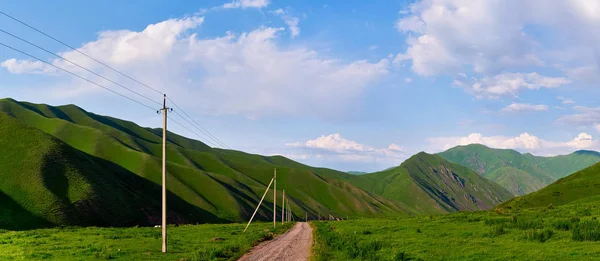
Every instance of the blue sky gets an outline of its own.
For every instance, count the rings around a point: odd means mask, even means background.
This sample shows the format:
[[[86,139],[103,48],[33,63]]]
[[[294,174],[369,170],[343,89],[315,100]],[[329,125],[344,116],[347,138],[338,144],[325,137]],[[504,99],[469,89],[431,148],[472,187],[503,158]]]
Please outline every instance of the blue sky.
[[[375,171],[396,165],[419,151],[438,152],[460,144],[481,143],[498,148],[509,148],[541,155],[565,154],[580,149],[599,150],[600,110],[597,100],[600,90],[599,51],[600,5],[595,1],[548,2],[540,0],[508,1],[431,0],[411,1],[291,1],[263,0],[207,1],[110,1],[84,2],[12,1],[0,0],[0,10],[24,21],[167,94],[198,122],[230,147],[248,152],[270,155],[281,154],[308,164],[344,170]],[[160,116],[150,110],[0,46],[0,96],[55,105],[72,103],[96,113],[132,120],[143,126],[160,127]],[[0,28],[31,41],[159,101],[161,97],[0,14]],[[132,97],[131,93],[0,32],[0,42],[13,46]],[[205,141],[209,140],[171,123],[170,130]],[[134,97],[152,106],[152,102]]]

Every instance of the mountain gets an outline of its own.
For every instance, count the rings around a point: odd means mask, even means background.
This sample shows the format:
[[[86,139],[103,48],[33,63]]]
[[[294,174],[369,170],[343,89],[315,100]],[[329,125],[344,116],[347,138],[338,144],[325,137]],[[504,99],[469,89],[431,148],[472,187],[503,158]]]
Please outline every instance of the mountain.
[[[562,178],[538,191],[527,195],[515,198],[500,205],[499,208],[515,209],[532,208],[547,207],[552,204],[556,206],[579,202],[587,203],[600,201],[600,162],[590,167],[586,168],[566,177]]]
[[[0,186],[0,196],[14,203],[10,216],[15,218],[25,211],[52,224],[83,225],[92,224],[105,225],[144,224],[151,220],[133,215],[140,208],[148,209],[149,216],[153,216],[159,201],[161,180],[162,130],[141,127],[132,122],[94,114],[73,105],[53,106],[20,102],[10,99],[0,99],[0,114],[9,125],[3,124],[0,134],[3,144],[0,165],[3,182]],[[280,199],[284,188],[294,213],[302,217],[306,211],[311,216],[327,213],[337,215],[368,216],[389,215],[409,212],[404,204],[373,195],[353,186],[345,180],[350,174],[327,169],[310,167],[280,156],[266,157],[237,151],[212,148],[203,143],[169,132],[167,142],[167,186],[172,195],[168,205],[172,211],[186,217],[196,213],[198,221],[232,221],[237,222],[249,219],[273,175],[273,169],[277,169],[277,191]],[[257,215],[257,219],[272,219],[272,192],[267,195]],[[97,220],[112,216],[114,220],[105,224]],[[38,184],[29,189],[16,185],[21,184]],[[39,140],[29,139],[30,134],[44,137]],[[176,204],[170,201],[178,202],[185,211],[178,212]],[[72,220],[70,213],[84,213]],[[139,202],[139,198],[150,200],[147,204]],[[54,200],[46,202],[37,202],[40,198]],[[5,221],[8,214],[2,213],[0,219]],[[98,215],[96,221],[89,218]],[[46,184],[50,179],[54,185]]]
[[[443,152],[439,153],[439,155],[450,161],[466,166],[474,170],[481,175],[503,186],[516,196],[522,195],[536,191],[553,182],[560,178],[592,165],[600,161],[600,153],[591,151],[577,151],[568,155],[564,155],[551,157],[541,157],[530,154],[522,154],[514,150],[506,149],[494,149],[478,144],[473,144],[464,146],[458,146]]]
[[[356,175],[360,175],[367,174],[367,172],[355,171],[347,171],[348,174]]]
[[[41,227],[53,224],[71,225],[125,226],[134,224],[147,225],[160,223],[161,207],[161,187],[126,170],[115,164],[79,151],[46,133],[21,123],[5,114],[0,113],[0,172],[0,203],[0,228],[19,229]],[[170,194],[168,198],[170,205],[169,219],[173,222],[220,222],[219,218]]]
[[[490,209],[500,203],[513,197],[506,189],[482,177],[469,168],[450,162],[438,155],[433,155],[421,152],[408,159],[397,167],[380,172],[369,174],[349,177],[348,181],[354,185],[367,191],[404,203],[416,212],[425,213],[444,213],[458,211],[466,211]]]

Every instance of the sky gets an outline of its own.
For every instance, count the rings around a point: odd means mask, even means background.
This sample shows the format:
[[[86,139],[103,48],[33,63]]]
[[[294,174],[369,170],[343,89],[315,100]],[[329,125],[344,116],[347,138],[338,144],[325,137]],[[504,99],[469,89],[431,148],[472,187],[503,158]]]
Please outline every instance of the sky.
[[[0,31],[0,43],[8,45],[141,102],[143,106],[11,49],[0,45],[0,97],[52,105],[75,104],[94,113],[130,120],[147,127],[161,127],[161,116],[156,114],[165,92],[178,106],[174,110],[186,113],[230,148],[265,155],[283,155],[303,163],[346,171],[376,171],[397,165],[420,150],[435,154],[457,145],[479,143],[495,148],[507,148],[543,156],[567,154],[580,149],[600,150],[600,87],[600,2],[593,0],[546,1],[542,0],[523,0],[313,1],[244,0],[208,1],[18,1],[0,0],[0,10],[35,27],[75,48],[76,52],[0,14],[0,29],[32,42],[81,66],[75,66]],[[171,114],[168,130],[215,145],[213,141],[175,114]],[[155,92],[83,56],[80,51],[159,91]],[[99,78],[82,67],[111,80]],[[126,90],[122,85],[148,98]]]

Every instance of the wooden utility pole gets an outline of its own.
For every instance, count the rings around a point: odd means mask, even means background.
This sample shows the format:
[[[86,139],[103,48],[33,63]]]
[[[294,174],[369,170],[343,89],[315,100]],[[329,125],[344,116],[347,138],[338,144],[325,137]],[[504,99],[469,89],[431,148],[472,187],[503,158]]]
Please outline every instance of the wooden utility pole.
[[[276,167],[274,170],[274,191],[273,196],[274,194],[273,207],[273,223],[274,229],[276,226],[276,196],[277,192],[276,187]]]
[[[282,214],[281,216],[282,224],[285,223],[285,214],[284,216],[285,208],[285,188],[283,191],[282,209]]]
[[[271,179],[271,180],[266,190],[261,199],[252,216],[244,230],[245,233],[248,227],[252,221],[254,217],[262,203],[262,202],[267,194],[274,180],[275,179]]]
[[[162,252],[165,253],[167,252],[167,216],[166,187],[166,146],[167,124],[167,113],[169,109],[166,106],[166,94],[164,94],[163,107],[161,110],[163,113],[163,124],[162,157],[162,222],[161,226],[162,230]]]

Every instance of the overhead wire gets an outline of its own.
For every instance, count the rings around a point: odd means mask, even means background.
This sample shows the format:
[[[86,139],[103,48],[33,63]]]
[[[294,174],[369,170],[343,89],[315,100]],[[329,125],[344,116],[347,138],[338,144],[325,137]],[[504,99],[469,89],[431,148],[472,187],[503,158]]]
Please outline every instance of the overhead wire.
[[[164,93],[130,76],[93,57],[66,43],[25,22],[6,13],[0,10],[0,14],[1,14],[35,31],[55,41],[80,54],[94,61],[119,74],[151,90],[164,95]],[[15,35],[4,30],[0,29],[4,33],[16,38],[40,49],[62,59],[112,83],[137,94],[160,105],[160,103],[134,91],[101,75],[90,70],[78,64],[67,59],[33,43]],[[224,143],[209,131],[197,122],[171,99],[172,98],[166,97],[171,102],[188,118],[193,122],[191,122],[181,115],[176,112],[179,116],[210,139],[220,146],[225,148],[232,149]],[[37,59],[45,63],[50,64],[42,60]],[[199,137],[201,136],[194,132]]]
[[[154,111],[156,111],[156,109],[150,106],[132,98],[111,89],[95,82],[77,74],[70,71],[61,67],[55,65],[40,58],[23,51],[16,48],[0,42],[0,45],[27,56],[37,60],[50,66],[69,74],[73,76],[83,80],[89,83],[102,88],[118,95],[122,97],[137,103]]]
[[[188,121],[191,125],[195,125],[193,123],[194,123],[200,128],[199,130],[204,134],[215,141],[217,143],[222,147],[229,149],[232,149],[222,142],[215,136],[206,129],[199,124],[190,116],[182,109],[172,100],[168,97],[166,98],[177,108],[183,113],[190,119],[194,122],[192,123],[190,122]],[[180,115],[180,117],[184,118],[184,117]]]
[[[112,83],[133,93],[150,101],[159,104],[157,105],[162,105],[161,103],[135,91],[112,80],[91,70],[84,67],[62,56],[57,54],[29,41],[11,33],[4,30],[0,28],[0,32],[4,33],[8,35],[35,47],[47,53],[59,58],[76,66],[103,79]]]

